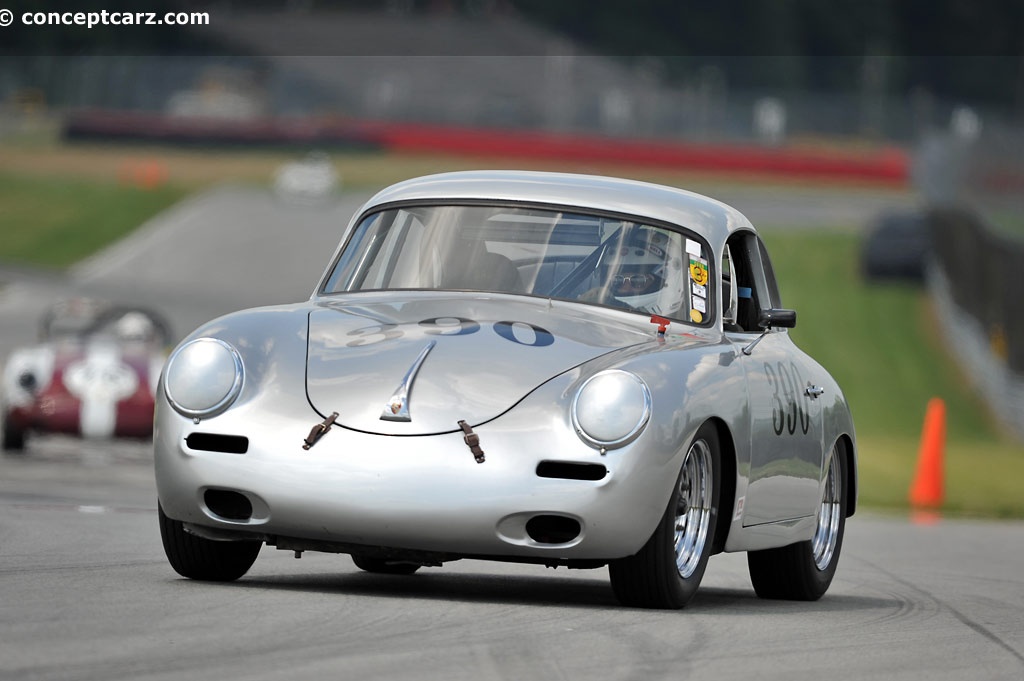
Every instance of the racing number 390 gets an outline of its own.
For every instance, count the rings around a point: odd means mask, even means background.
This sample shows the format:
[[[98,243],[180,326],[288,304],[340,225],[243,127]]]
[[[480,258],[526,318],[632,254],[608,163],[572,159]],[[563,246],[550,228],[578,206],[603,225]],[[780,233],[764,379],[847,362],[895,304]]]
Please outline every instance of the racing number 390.
[[[788,366],[779,361],[774,369],[770,364],[765,364],[765,371],[769,384],[772,389],[772,418],[773,428],[776,435],[781,435],[786,432],[791,435],[795,434],[798,427],[803,434],[807,434],[810,426],[810,416],[805,407],[804,403],[798,399],[800,378],[798,370],[795,364],[791,362]]]
[[[554,343],[554,336],[544,328],[526,322],[510,321],[500,321],[493,324],[493,331],[503,339],[521,345],[533,347],[544,347]],[[450,336],[474,334],[481,329],[480,323],[470,319],[455,317],[439,317],[420,321],[418,325],[423,328],[425,334]],[[354,330],[347,335],[358,337],[346,344],[349,347],[363,346],[403,337],[406,332],[397,324],[385,323]],[[522,338],[523,334],[526,328],[532,330],[532,338]]]

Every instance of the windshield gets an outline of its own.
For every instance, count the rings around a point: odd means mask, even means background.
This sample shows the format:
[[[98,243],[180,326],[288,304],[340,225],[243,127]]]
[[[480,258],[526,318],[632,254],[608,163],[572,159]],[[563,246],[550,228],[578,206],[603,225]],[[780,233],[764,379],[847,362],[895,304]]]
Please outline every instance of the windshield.
[[[358,225],[322,290],[325,294],[375,290],[450,290],[510,293],[571,300],[708,324],[709,262],[705,245],[692,234],[617,218],[534,208],[499,206],[431,206],[394,208],[369,215]]]

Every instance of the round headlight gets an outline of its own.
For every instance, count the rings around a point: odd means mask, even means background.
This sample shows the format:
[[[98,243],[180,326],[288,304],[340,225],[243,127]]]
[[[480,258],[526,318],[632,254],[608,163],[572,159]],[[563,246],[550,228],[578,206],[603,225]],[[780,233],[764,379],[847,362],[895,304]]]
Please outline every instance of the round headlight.
[[[194,418],[207,417],[218,414],[229,406],[240,393],[243,381],[243,365],[240,355],[230,344],[215,338],[200,338],[184,345],[172,354],[166,365],[164,383],[166,397],[173,408],[184,416]]]
[[[629,443],[639,435],[650,418],[652,399],[648,386],[637,375],[621,370],[607,370],[594,375],[581,386],[573,401],[571,413],[574,426],[581,438],[589,444],[604,449],[619,447]]]

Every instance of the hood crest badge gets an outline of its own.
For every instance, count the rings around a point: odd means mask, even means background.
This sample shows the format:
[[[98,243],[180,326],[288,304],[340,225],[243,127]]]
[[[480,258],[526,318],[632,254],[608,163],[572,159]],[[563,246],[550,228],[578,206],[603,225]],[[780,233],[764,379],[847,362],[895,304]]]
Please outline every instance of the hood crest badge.
[[[415,378],[422,364],[437,342],[431,340],[421,351],[408,370],[399,386],[388,400],[380,416],[380,420],[403,422],[411,421],[409,406],[409,398]]]

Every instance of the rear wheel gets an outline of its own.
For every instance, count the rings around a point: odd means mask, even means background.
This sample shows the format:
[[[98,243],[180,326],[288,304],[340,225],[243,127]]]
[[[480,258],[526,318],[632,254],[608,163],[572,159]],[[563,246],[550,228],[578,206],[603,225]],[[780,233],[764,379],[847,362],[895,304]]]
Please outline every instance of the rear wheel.
[[[216,541],[192,535],[186,531],[182,522],[168,518],[158,504],[158,514],[162,541],[165,553],[171,565],[178,574],[191,579],[209,581],[234,581],[241,577],[251,568],[262,546],[262,541]]]
[[[372,573],[382,574],[403,575],[410,575],[416,572],[421,566],[415,563],[396,562],[359,555],[352,555],[352,559],[355,565],[362,570]]]
[[[616,596],[623,605],[644,608],[675,609],[684,607],[696,593],[710,556],[717,523],[720,494],[719,466],[720,458],[719,438],[714,426],[709,423],[699,429],[688,449],[672,495],[665,513],[653,534],[641,550],[635,555],[614,561],[609,566],[611,583]]]
[[[760,598],[814,601],[819,599],[829,588],[837,567],[845,529],[846,489],[846,461],[837,444],[830,454],[825,483],[818,513],[816,530],[813,539],[784,547],[748,553],[748,569],[756,593]]]

